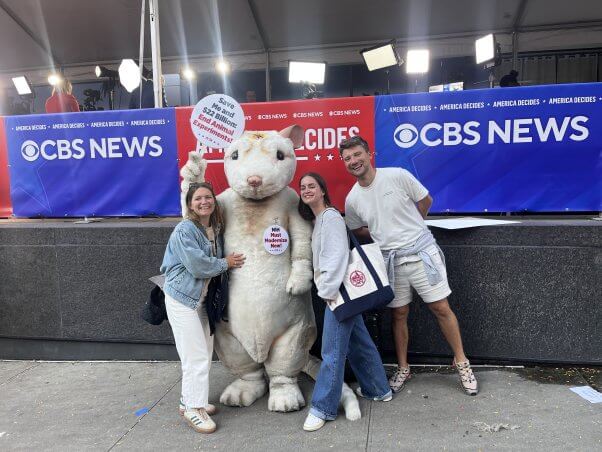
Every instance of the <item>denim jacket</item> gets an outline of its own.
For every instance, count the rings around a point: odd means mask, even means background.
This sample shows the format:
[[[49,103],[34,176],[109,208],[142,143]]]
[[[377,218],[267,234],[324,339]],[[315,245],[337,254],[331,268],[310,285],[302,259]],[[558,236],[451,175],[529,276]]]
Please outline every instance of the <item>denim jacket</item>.
[[[175,228],[170,236],[160,270],[165,276],[164,292],[176,300],[188,307],[196,309],[200,303],[200,299],[206,279],[213,277],[228,270],[227,260],[223,256],[223,250],[220,245],[220,240],[216,240],[217,244],[217,257],[212,256],[211,244],[204,231],[191,220],[183,220]]]

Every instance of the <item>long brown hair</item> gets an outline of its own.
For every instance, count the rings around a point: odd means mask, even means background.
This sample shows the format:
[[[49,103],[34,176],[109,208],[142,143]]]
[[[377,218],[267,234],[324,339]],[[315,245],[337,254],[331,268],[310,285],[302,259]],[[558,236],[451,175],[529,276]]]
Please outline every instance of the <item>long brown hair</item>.
[[[306,177],[311,177],[315,179],[324,194],[324,202],[327,207],[332,207],[326,183],[322,176],[317,173],[313,172],[308,172],[303,174],[299,180],[299,187],[300,187],[302,179]],[[311,221],[315,219],[315,215],[309,206],[302,201],[300,196],[298,206],[298,211],[301,217],[306,220]]]
[[[210,217],[210,225],[214,230],[216,234],[224,232],[225,225],[221,208],[216,198],[212,185],[207,182],[202,182],[200,183],[191,183],[188,189],[185,200],[186,202],[186,217],[199,225],[201,225],[200,219],[196,213],[191,210],[191,203],[195,192],[200,188],[204,188],[209,190],[214,200],[215,209],[214,210]]]

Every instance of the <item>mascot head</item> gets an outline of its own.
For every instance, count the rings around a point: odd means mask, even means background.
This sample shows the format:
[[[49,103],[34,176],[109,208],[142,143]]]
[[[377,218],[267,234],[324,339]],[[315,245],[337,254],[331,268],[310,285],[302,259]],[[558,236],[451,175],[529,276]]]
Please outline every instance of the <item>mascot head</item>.
[[[304,129],[297,125],[293,125],[279,132],[269,131],[245,132],[241,138],[231,143],[224,155],[224,169],[230,187],[242,197],[258,200],[269,197],[280,191],[290,183],[296,170],[296,157],[293,149],[302,146],[304,137]]]

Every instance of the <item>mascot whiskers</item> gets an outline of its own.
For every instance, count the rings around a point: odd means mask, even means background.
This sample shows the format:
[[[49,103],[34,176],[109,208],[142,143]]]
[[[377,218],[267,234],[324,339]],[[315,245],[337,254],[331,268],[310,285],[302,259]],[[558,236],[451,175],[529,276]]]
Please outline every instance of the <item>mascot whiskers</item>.
[[[304,131],[300,126],[291,126],[279,132],[270,131],[246,132],[229,146],[224,155],[224,169],[230,188],[217,196],[225,217],[225,253],[238,252],[247,256],[244,267],[230,271],[228,322],[221,322],[216,326],[215,349],[221,361],[238,378],[223,391],[220,400],[223,404],[233,406],[249,406],[269,389],[268,410],[282,412],[298,410],[306,404],[297,382],[298,374],[303,371],[315,379],[321,362],[308,354],[316,336],[316,328],[310,293],[312,276],[311,257],[311,225],[300,217],[297,211],[298,195],[289,186],[296,169],[295,148],[303,145]],[[182,193],[186,193],[189,183],[204,181],[206,162],[198,152],[191,152],[187,163],[182,169]],[[360,419],[357,397],[345,383],[341,400],[348,419]],[[283,239],[272,253],[264,237],[264,231],[275,227]]]

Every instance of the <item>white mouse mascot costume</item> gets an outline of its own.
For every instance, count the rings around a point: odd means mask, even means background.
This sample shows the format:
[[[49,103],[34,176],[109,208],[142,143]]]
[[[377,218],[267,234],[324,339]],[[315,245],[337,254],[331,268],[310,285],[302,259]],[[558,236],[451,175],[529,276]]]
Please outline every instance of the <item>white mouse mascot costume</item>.
[[[215,349],[220,359],[238,378],[223,391],[219,401],[229,406],[249,406],[267,391],[266,375],[269,380],[268,408],[272,411],[297,411],[306,404],[297,382],[297,375],[303,370],[315,379],[320,362],[309,355],[309,350],[316,337],[316,328],[310,292],[312,278],[311,237],[311,224],[302,219],[297,211],[298,197],[295,191],[288,186],[297,170],[294,148],[302,146],[305,131],[300,126],[291,126],[279,132],[246,132],[229,146],[224,155],[224,169],[230,188],[217,196],[225,217],[225,253],[242,252],[246,257],[244,267],[230,271],[229,288],[228,322],[221,322],[216,326]],[[188,161],[181,171],[183,181],[181,186],[183,198],[190,183],[203,181],[206,164],[199,153],[191,152]],[[348,386],[344,384],[342,402],[348,419],[357,419],[361,416],[356,397]]]

